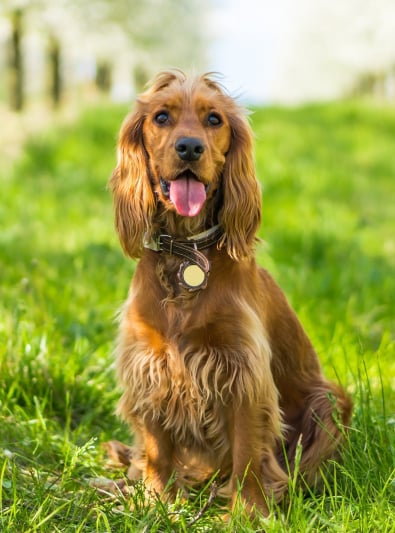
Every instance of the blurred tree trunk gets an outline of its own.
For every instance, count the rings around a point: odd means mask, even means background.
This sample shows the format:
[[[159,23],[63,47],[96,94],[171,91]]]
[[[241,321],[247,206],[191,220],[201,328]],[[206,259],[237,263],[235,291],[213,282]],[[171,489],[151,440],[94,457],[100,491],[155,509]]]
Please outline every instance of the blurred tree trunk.
[[[96,80],[96,84],[99,90],[105,94],[108,94],[110,91],[112,83],[112,68],[110,63],[106,61],[100,61],[97,63]]]
[[[60,103],[62,91],[61,63],[60,43],[56,36],[52,35],[49,41],[49,53],[48,53],[50,73],[50,94],[52,103],[54,107],[58,107]]]
[[[17,111],[22,111],[24,104],[24,95],[23,86],[24,82],[23,75],[23,67],[21,45],[23,29],[22,27],[23,13],[21,9],[15,9],[11,16],[12,31],[9,54],[9,76],[10,98],[10,102],[11,108]]]

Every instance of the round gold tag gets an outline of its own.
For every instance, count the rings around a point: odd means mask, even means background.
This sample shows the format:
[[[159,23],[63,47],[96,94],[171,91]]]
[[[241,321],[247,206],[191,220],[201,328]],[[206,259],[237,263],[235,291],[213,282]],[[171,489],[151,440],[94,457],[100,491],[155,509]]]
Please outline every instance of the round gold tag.
[[[188,289],[194,290],[205,287],[206,283],[207,274],[197,265],[186,262],[182,264],[179,273],[179,278],[182,285]]]

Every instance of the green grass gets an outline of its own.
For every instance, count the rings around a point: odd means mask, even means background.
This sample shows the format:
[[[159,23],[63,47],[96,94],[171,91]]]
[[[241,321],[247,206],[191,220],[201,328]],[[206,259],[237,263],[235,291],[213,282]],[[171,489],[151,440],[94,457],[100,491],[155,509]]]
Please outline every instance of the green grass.
[[[259,261],[274,274],[298,313],[316,347],[328,377],[340,381],[351,392],[355,405],[349,442],[342,459],[325,478],[323,491],[305,495],[291,482],[289,504],[276,509],[273,517],[259,524],[250,522],[240,509],[233,514],[230,524],[222,523],[223,501],[215,502],[199,520],[194,519],[209,497],[209,487],[193,495],[189,501],[147,506],[139,486],[131,498],[135,509],[129,510],[130,502],[100,496],[89,485],[89,479],[108,475],[100,443],[112,438],[128,441],[128,430],[113,415],[119,393],[114,376],[112,351],[115,334],[114,316],[127,292],[134,265],[123,257],[113,227],[111,198],[105,186],[115,160],[115,139],[126,110],[118,107],[88,109],[74,125],[53,128],[28,140],[17,162],[4,161],[1,167],[0,247],[0,530],[9,532],[254,531],[264,526],[268,532],[386,532],[395,531],[394,493],[395,401],[393,393],[395,369],[395,305],[395,110],[361,103],[339,103],[293,109],[257,109],[252,117],[256,136],[258,173],[263,185],[264,216],[260,235],[267,243],[258,248]]]

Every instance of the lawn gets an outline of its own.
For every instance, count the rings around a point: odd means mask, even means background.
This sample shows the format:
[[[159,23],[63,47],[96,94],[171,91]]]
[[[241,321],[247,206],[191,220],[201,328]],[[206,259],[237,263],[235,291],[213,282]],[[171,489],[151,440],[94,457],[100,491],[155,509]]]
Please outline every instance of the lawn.
[[[241,511],[235,512],[229,524],[222,523],[223,501],[216,500],[199,519],[198,513],[209,497],[209,487],[193,494],[188,502],[147,506],[139,485],[129,499],[113,499],[98,494],[88,483],[93,478],[120,474],[106,471],[102,443],[111,438],[128,441],[128,430],[113,415],[119,393],[114,374],[112,349],[116,332],[114,317],[128,290],[134,264],[123,256],[113,226],[111,199],[105,185],[115,161],[115,139],[126,109],[106,106],[87,109],[73,124],[53,126],[28,139],[16,161],[4,160],[1,165],[0,250],[0,530],[7,532],[151,532],[254,531],[264,527],[267,532],[395,532],[394,488],[395,412],[394,382],[395,370],[395,109],[367,103],[337,103],[290,109],[256,109],[251,118],[256,136],[257,171],[263,186],[264,215],[260,235],[265,242],[258,247],[259,261],[274,275],[296,310],[317,349],[327,376],[342,383],[353,396],[354,412],[348,442],[342,458],[324,478],[323,490],[306,495],[291,481],[288,505],[274,509],[272,518],[253,525]]]

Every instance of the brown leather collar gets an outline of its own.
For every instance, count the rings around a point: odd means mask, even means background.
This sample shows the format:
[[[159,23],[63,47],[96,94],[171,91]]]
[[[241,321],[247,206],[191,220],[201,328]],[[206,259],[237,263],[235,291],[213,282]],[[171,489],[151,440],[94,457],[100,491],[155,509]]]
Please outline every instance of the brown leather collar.
[[[191,286],[185,283],[182,277],[179,277],[181,285],[191,291],[204,288],[207,284],[207,280],[210,269],[210,262],[200,250],[208,249],[219,241],[223,234],[222,228],[218,225],[207,231],[183,240],[175,239],[169,235],[164,234],[160,234],[148,242],[144,242],[144,247],[152,250],[156,252],[162,252],[185,259],[187,264],[182,263],[180,272],[184,270],[187,265],[196,265],[204,272],[204,282],[197,286]]]
[[[193,251],[207,249],[218,242],[223,234],[222,226],[216,225],[208,230],[186,239],[178,239],[166,234],[161,234],[154,236],[150,241],[144,240],[144,247],[159,252],[165,252],[171,255],[180,255],[180,257],[184,257],[184,248],[186,248]]]

